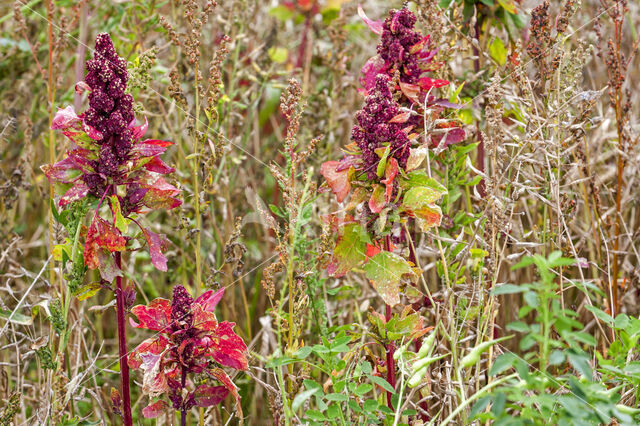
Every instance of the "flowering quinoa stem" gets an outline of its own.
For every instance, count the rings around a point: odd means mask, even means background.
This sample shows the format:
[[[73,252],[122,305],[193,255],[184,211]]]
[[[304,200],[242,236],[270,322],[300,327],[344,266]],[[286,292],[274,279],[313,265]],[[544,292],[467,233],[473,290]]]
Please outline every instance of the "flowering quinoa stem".
[[[128,358],[127,353],[126,335],[125,312],[123,289],[123,279],[119,275],[116,279],[116,297],[117,319],[118,335],[119,353],[122,405],[122,413],[124,425],[128,426],[132,425],[129,376]],[[121,270],[121,252],[115,252],[115,260],[116,268]]]

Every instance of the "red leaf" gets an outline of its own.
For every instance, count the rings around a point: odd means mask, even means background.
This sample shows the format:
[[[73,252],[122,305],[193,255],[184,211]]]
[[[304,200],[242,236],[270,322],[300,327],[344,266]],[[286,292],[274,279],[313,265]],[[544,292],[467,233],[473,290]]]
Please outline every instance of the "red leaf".
[[[145,169],[156,173],[163,174],[167,174],[175,172],[175,169],[167,165],[159,156],[151,157],[151,160],[147,162],[144,166]]]
[[[168,146],[172,145],[174,143],[168,141],[148,139],[138,143],[133,146],[132,152],[140,154],[143,156],[153,156],[158,155],[164,152]]]
[[[148,189],[143,199],[143,204],[151,209],[155,209],[162,208],[167,209],[172,209],[180,205],[182,202],[175,198],[173,198],[181,192],[175,187],[167,182],[160,176],[152,185],[142,185],[143,187]]]
[[[78,168],[74,161],[68,158],[66,158],[52,165],[49,164],[41,166],[41,169],[50,182],[70,183],[78,179],[80,175]]]
[[[89,190],[88,186],[81,180],[68,190],[65,193],[61,198],[59,202],[59,206],[63,207],[75,201],[79,200],[83,198],[88,194]]]
[[[236,401],[236,408],[237,412],[236,414],[238,418],[242,418],[243,416],[240,400],[241,399],[239,394],[237,388],[231,380],[229,376],[220,368],[210,370],[210,373],[227,388],[234,397]]]
[[[393,117],[389,122],[390,123],[403,123],[407,122],[411,115],[411,113],[409,112],[402,112]]]
[[[411,47],[409,51],[410,54],[414,54],[419,52],[425,48],[428,44],[430,40],[430,35],[428,35],[423,37],[420,41],[412,46]]]
[[[85,133],[92,139],[96,141],[99,141],[103,139],[103,134],[99,131],[93,127],[83,122],[83,126],[82,126]]]
[[[388,162],[387,166],[385,170],[385,179],[380,182],[385,184],[386,188],[385,199],[386,203],[390,203],[393,191],[393,184],[394,180],[398,173],[398,161],[394,158],[390,158]]]
[[[229,389],[225,386],[216,386],[200,385],[194,390],[193,397],[197,407],[207,407],[216,405],[223,401],[229,393]]]
[[[438,79],[432,79],[428,77],[423,77],[418,80],[418,86],[419,86],[425,91],[427,91],[433,88],[437,88],[445,86],[449,84],[450,84],[450,82],[446,80]]]
[[[206,343],[212,350],[212,356],[219,364],[240,370],[248,370],[248,363],[246,357],[246,352],[247,348],[244,342],[232,329],[236,325],[227,321],[219,323],[215,333],[217,338]],[[208,339],[204,336],[203,341]]]
[[[100,264],[98,256],[98,251],[107,249],[110,252],[121,251],[125,250],[126,240],[114,225],[97,216],[96,216],[88,229],[85,243],[84,254],[85,265],[92,269],[98,268]]]
[[[169,388],[166,375],[164,373],[162,363],[162,354],[157,354],[150,352],[140,353],[140,357],[142,360],[142,365],[139,367],[144,371],[143,378],[143,384],[142,393],[148,395],[156,395],[161,394],[169,390]]]
[[[145,133],[148,127],[148,121],[145,115],[144,119],[145,121],[143,125],[131,127],[133,138],[136,140],[140,139]],[[135,119],[132,121],[135,122]]]
[[[358,13],[359,15],[367,25],[368,26],[370,30],[379,35],[382,35],[383,31],[383,24],[380,20],[376,21],[374,21],[368,18],[365,13],[361,5],[359,3],[358,8]]]
[[[156,418],[162,415],[169,407],[168,403],[162,400],[157,401],[157,402],[150,404],[144,408],[143,407],[142,413],[145,418]]]
[[[205,310],[202,305],[198,304],[193,304],[191,308],[191,312],[193,315],[192,322],[192,326],[200,330],[211,331],[216,331],[218,324],[215,314],[213,312]]]
[[[144,353],[149,353],[159,354],[163,352],[169,345],[169,340],[163,336],[159,336],[155,338],[150,338],[144,341],[137,347],[132,351],[128,358],[128,364],[130,368],[134,369],[138,369],[142,364],[142,360],[141,355]]]
[[[204,310],[209,312],[213,312],[216,306],[224,295],[225,289],[224,287],[217,291],[209,290],[204,293],[195,299],[194,303],[202,306]]]
[[[164,235],[155,233],[145,228],[142,228],[145,238],[147,242],[152,263],[158,270],[167,272],[167,259],[162,252],[167,249],[170,243],[170,242]]]
[[[320,170],[322,175],[324,176],[332,191],[336,196],[338,202],[343,202],[351,189],[351,185],[349,181],[349,169],[341,171],[337,171],[337,169],[340,165],[340,161],[328,161],[323,163]]]
[[[375,84],[375,80],[377,75],[384,72],[388,66],[383,59],[378,55],[376,55],[368,60],[362,68],[361,71],[361,76],[358,80],[367,93]]]
[[[58,109],[52,121],[51,128],[55,130],[61,129],[65,129],[76,126],[76,125],[80,125],[81,121],[75,112],[72,106],[68,106],[63,109]]]
[[[420,86],[414,84],[399,82],[400,88],[403,93],[407,98],[415,103],[420,103],[419,96],[421,92]]]
[[[131,309],[131,313],[135,315],[140,323],[136,323],[131,317],[130,319],[131,325],[136,328],[142,328],[157,331],[164,331],[170,325],[171,319],[171,303],[169,300],[161,298],[157,298],[150,302],[148,306],[142,305],[137,305]]]
[[[374,213],[380,213],[383,209],[386,204],[385,198],[385,187],[378,185],[376,185],[371,196],[368,204],[370,209]]]
[[[366,256],[369,258],[374,256],[382,250],[377,246],[369,244],[367,244],[367,247]]]

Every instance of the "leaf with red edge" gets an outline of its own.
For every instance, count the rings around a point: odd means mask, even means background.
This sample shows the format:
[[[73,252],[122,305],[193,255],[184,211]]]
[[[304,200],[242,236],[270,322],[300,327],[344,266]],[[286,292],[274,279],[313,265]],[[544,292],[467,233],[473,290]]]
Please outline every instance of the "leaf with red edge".
[[[137,143],[133,146],[132,153],[136,153],[142,156],[155,156],[161,154],[165,152],[167,147],[173,145],[173,142],[168,141],[151,139],[148,139]]]
[[[86,184],[82,180],[70,188],[65,193],[61,198],[59,202],[59,206],[63,207],[71,203],[79,200],[83,198],[88,194],[89,190]]]
[[[195,299],[194,303],[202,306],[204,310],[209,312],[213,312],[215,308],[222,298],[226,289],[223,287],[215,292],[213,290],[209,290],[204,293]]]
[[[159,417],[165,413],[169,409],[169,404],[163,400],[159,400],[154,403],[150,404],[143,408],[142,413],[145,418],[155,418]]]
[[[411,113],[407,111],[408,112],[403,112],[398,114],[392,118],[389,122],[390,123],[406,123],[409,119],[411,115]]]
[[[372,282],[378,293],[387,304],[394,306],[400,302],[399,284],[407,275],[415,279],[415,274],[408,262],[402,257],[394,253],[387,251],[382,251],[369,260],[363,267],[366,273],[366,277]]]
[[[455,127],[448,131],[446,135],[445,145],[447,146],[450,145],[459,143],[465,140],[466,136],[466,132],[462,128],[458,127]]]
[[[147,395],[157,396],[169,390],[167,379],[162,368],[162,354],[157,354],[150,352],[140,353],[142,361],[140,368],[144,371],[142,392]]]
[[[146,132],[148,127],[148,121],[145,115],[144,120],[145,122],[139,126],[132,126],[131,129],[133,138],[136,140],[140,139]],[[135,122],[135,119],[132,121]]]
[[[373,88],[375,84],[375,80],[377,76],[382,73],[386,70],[387,66],[386,62],[378,55],[376,55],[368,60],[362,68],[361,71],[361,75],[359,78],[359,82],[366,92]]]
[[[430,35],[425,35],[427,36],[422,37],[420,41],[415,44],[409,49],[409,53],[412,55],[417,53],[421,51],[429,44],[430,40]]]
[[[76,180],[80,177],[81,173],[80,169],[76,163],[72,158],[66,158],[52,165],[44,165],[40,167],[43,172],[51,182],[70,183]]]
[[[163,234],[157,234],[145,228],[142,228],[148,247],[152,263],[158,270],[167,272],[167,259],[162,252],[168,249],[170,242]]]
[[[142,328],[157,331],[165,331],[170,324],[171,320],[171,303],[169,300],[161,298],[156,298],[147,305],[137,305],[131,309],[131,313],[137,317],[139,324],[130,318],[131,325],[136,328]]]
[[[381,20],[375,21],[370,19],[366,15],[361,5],[359,3],[358,8],[358,14],[361,18],[366,24],[370,30],[379,35],[382,35],[383,31],[383,24]]]
[[[341,229],[331,262],[327,268],[330,275],[338,277],[342,276],[361,263],[366,259],[365,255],[366,245],[369,239],[366,233],[362,228],[360,224],[354,223],[347,223]]]
[[[450,82],[446,80],[438,79],[434,79],[427,77],[421,77],[417,83],[422,90],[427,91],[433,88],[439,88],[450,84]]]
[[[107,250],[112,253],[118,251],[124,251],[126,247],[126,240],[114,225],[97,216],[93,220],[87,232],[84,253],[84,257],[85,265],[91,269],[97,269],[100,264],[98,254],[99,250]]]
[[[167,174],[175,172],[175,169],[167,165],[159,156],[154,156],[149,161],[144,164],[144,168],[149,171],[161,174]]]
[[[79,128],[81,120],[77,115],[74,110],[73,106],[68,106],[63,109],[58,109],[52,121],[51,128],[52,130],[66,129],[71,127],[75,127]]]
[[[179,194],[180,190],[167,182],[160,176],[156,181],[151,184],[143,184],[142,187],[148,189],[144,196],[142,203],[150,209],[158,209],[163,208],[169,210],[181,205],[181,201],[173,197]]]
[[[399,85],[402,92],[408,99],[415,103],[420,104],[419,96],[421,92],[420,86],[414,84],[399,82]]]
[[[383,209],[386,204],[385,187],[380,185],[376,185],[370,198],[368,203],[370,210],[374,213],[380,213]]]
[[[349,181],[349,172],[350,168],[341,171],[337,171],[337,168],[342,164],[338,161],[327,161],[322,164],[320,172],[325,178],[332,191],[336,196],[338,202],[342,202],[347,196],[351,188],[351,185]]]
[[[200,385],[194,390],[193,394],[193,398],[195,402],[197,407],[207,407],[216,405],[223,401],[229,393],[229,389],[225,386],[216,386]]]
[[[398,161],[394,158],[389,158],[387,166],[385,170],[385,179],[381,181],[386,186],[385,199],[386,203],[389,203],[391,200],[393,192],[393,184],[394,180],[398,173]]]
[[[236,414],[238,418],[242,418],[243,414],[241,404],[241,398],[238,392],[237,388],[225,371],[219,368],[209,370],[209,373],[225,386],[230,392],[234,396],[236,403],[236,408],[237,412]]]
[[[217,330],[218,322],[215,315],[212,311],[208,311],[204,309],[202,305],[193,303],[191,309],[191,313],[193,314],[192,321],[192,326],[199,330],[209,331],[213,331]]]
[[[146,339],[131,352],[128,358],[128,364],[131,369],[138,369],[142,364],[142,360],[141,355],[144,353],[149,353],[160,354],[167,349],[170,343],[166,337],[161,335],[154,338]]]
[[[215,331],[216,339],[208,344],[212,351],[212,356],[215,361],[222,365],[241,370],[248,370],[248,364],[246,354],[247,347],[243,340],[233,331],[234,323],[224,321],[219,323]]]
[[[83,130],[89,138],[90,138],[95,141],[99,141],[103,139],[103,134],[95,128],[84,122],[83,123],[83,127],[82,125]]]

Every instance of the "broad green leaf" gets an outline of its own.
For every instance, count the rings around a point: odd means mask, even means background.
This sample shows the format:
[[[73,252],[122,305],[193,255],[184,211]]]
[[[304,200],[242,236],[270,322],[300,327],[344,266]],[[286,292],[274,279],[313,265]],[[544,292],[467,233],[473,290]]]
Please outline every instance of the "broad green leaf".
[[[405,259],[394,253],[387,251],[382,251],[371,258],[364,267],[366,273],[366,277],[370,280],[380,295],[387,304],[394,306],[400,302],[399,285],[405,275],[415,277],[415,274]]]
[[[333,258],[328,268],[328,272],[332,275],[337,276],[341,276],[366,260],[366,245],[367,241],[362,228],[358,223],[350,223],[343,226],[341,235],[338,238],[337,244],[334,250]]]
[[[504,284],[494,288],[490,293],[495,296],[498,295],[509,294],[520,293],[528,290],[530,288],[527,286],[523,286],[511,284]]]
[[[369,377],[371,381],[372,381],[379,386],[380,386],[385,390],[390,393],[395,394],[395,390],[386,380],[381,377],[370,375]]]
[[[489,50],[490,56],[501,66],[505,65],[507,58],[507,51],[504,44],[500,38],[496,37],[490,45]]]
[[[509,352],[501,355],[495,360],[490,369],[489,374],[492,377],[497,375],[510,368],[517,357],[515,354]]]
[[[411,210],[417,210],[426,205],[432,204],[440,198],[443,194],[443,193],[432,188],[424,186],[416,187],[410,189],[405,193],[403,201],[403,205],[407,208]]]
[[[298,410],[303,403],[319,390],[318,388],[316,388],[312,389],[306,390],[298,394],[294,399],[291,407],[294,412]]]
[[[29,316],[20,313],[7,310],[0,310],[0,317],[7,320],[12,323],[22,325],[30,325],[33,323],[33,319]]]
[[[111,195],[109,199],[112,211],[115,218],[115,222],[116,228],[120,230],[123,233],[127,233],[128,227],[130,220],[124,218],[121,212],[121,208],[119,200],[116,195]]]

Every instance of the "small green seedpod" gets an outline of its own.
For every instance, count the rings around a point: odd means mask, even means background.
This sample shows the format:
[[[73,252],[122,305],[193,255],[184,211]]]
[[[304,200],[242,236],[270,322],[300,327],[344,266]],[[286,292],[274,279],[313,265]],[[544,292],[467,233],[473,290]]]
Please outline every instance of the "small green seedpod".
[[[413,388],[420,384],[427,372],[427,367],[423,367],[412,375],[408,381],[408,386],[412,388]]]
[[[398,360],[403,356],[406,351],[406,345],[403,345],[394,351],[393,358],[393,359],[397,361]]]
[[[616,406],[617,410],[624,414],[634,415],[640,413],[640,408],[637,408],[629,407],[625,405],[621,404],[617,404]]]
[[[429,356],[433,347],[435,341],[436,335],[437,334],[435,330],[430,333],[431,334],[424,339],[420,348],[417,354],[418,358],[422,358],[426,356]]]
[[[512,337],[513,336],[506,336],[501,338],[482,343],[474,348],[462,359],[460,363],[462,367],[470,367],[478,363],[482,354],[492,346],[499,342],[503,341]]]
[[[412,369],[416,372],[428,366],[434,362],[439,360],[449,355],[447,354],[443,355],[442,355],[435,357],[424,358],[417,361],[413,364]]]

